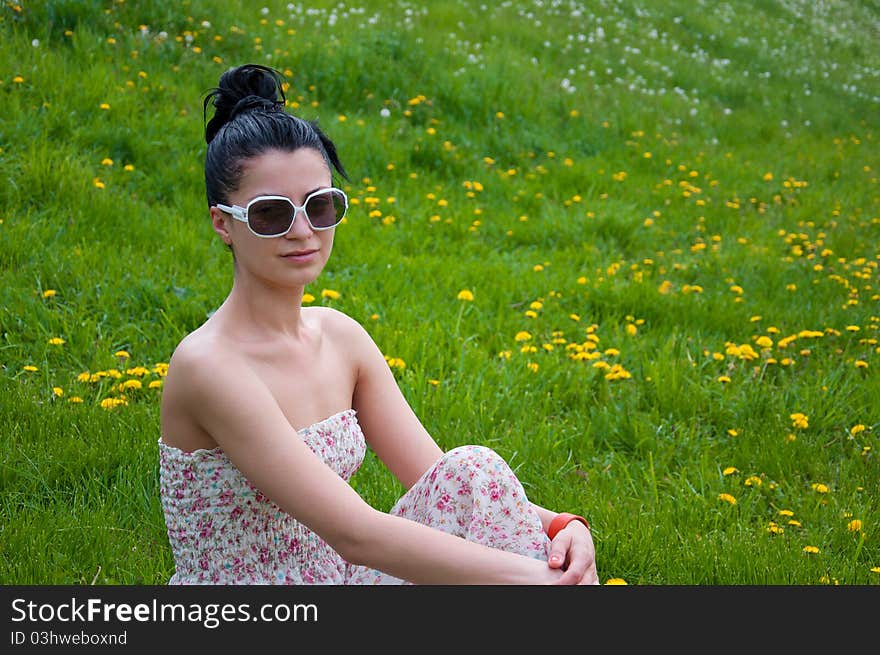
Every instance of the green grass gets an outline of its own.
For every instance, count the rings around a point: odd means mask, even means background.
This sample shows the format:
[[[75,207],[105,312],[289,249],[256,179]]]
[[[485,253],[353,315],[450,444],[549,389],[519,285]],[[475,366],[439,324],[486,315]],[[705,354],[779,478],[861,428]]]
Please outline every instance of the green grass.
[[[552,509],[584,513],[593,523],[600,579],[622,578],[630,584],[880,584],[878,435],[880,431],[878,108],[880,104],[880,11],[875,3],[735,2],[697,13],[687,2],[603,3],[601,9],[567,3],[390,2],[309,3],[311,14],[275,1],[236,11],[215,0],[176,3],[68,0],[0,6],[0,453],[0,584],[164,584],[174,570],[158,493],[159,406],[161,371],[178,341],[220,304],[231,286],[231,257],[210,229],[204,200],[202,99],[226,67],[257,60],[288,72],[290,110],[319,122],[335,141],[351,179],[352,212],[337,232],[332,259],[309,293],[362,322],[385,353],[406,363],[394,373],[421,421],[444,449],[471,442],[493,447],[513,465],[533,500]],[[371,504],[388,510],[403,490],[370,452],[352,483]],[[115,409],[101,407],[130,378],[143,382]],[[794,413],[807,414],[808,427],[794,427]],[[324,287],[341,292],[338,300],[321,298]],[[462,289],[473,291],[473,302],[456,299]]]

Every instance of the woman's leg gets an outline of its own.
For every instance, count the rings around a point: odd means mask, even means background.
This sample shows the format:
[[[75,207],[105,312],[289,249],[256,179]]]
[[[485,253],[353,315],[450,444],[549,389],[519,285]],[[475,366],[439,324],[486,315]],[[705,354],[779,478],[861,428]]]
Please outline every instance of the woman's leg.
[[[456,448],[444,454],[397,502],[390,513],[398,515],[484,545],[538,559],[547,559],[549,552],[549,540],[543,531],[540,519],[533,509],[519,480],[504,460],[491,449],[483,446],[466,445]],[[402,580],[365,567],[351,566],[347,572],[347,584],[403,584]]]

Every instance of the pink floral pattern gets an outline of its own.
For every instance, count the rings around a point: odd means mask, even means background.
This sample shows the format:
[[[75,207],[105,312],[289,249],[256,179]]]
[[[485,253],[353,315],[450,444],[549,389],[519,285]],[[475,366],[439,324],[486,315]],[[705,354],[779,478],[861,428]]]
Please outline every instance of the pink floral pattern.
[[[168,535],[175,562],[175,571],[168,584],[401,584],[405,581],[370,568],[349,564],[320,537],[287,514],[249,482],[219,448],[188,453],[159,442],[161,498]],[[503,459],[491,449],[468,444],[446,452],[397,502],[390,512],[485,545],[541,559],[548,557],[549,542],[519,480]],[[353,408],[334,415],[298,432],[306,444],[342,478],[348,481],[361,465],[367,448]]]

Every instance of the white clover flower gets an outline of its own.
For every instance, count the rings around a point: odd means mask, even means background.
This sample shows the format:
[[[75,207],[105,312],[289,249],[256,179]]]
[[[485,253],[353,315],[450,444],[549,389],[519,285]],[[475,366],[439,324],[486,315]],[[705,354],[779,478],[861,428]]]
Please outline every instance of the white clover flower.
[[[33,39],[31,43],[32,46],[36,48],[37,47],[39,47],[40,43],[41,42],[37,39]]]
[[[380,115],[382,118],[386,118],[390,117],[391,113],[389,109],[387,107],[383,107],[380,111]]]

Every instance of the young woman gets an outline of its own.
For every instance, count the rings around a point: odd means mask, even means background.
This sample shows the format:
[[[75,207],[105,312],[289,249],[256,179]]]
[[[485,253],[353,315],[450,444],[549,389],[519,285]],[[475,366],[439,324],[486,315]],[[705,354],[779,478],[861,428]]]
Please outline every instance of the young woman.
[[[444,453],[426,431],[405,400],[382,353],[361,325],[341,312],[325,307],[301,307],[304,288],[319,276],[331,253],[336,227],[348,209],[346,194],[334,186],[334,173],[347,179],[333,142],[313,123],[287,114],[278,72],[256,64],[228,70],[204,100],[216,109],[206,128],[205,181],[213,229],[233,253],[234,273],[231,291],[213,316],[181,341],[170,360],[161,405],[160,478],[164,515],[177,569],[169,584],[598,584],[592,539],[587,521],[572,514],[558,514],[530,503],[514,473],[495,452],[483,446],[462,446]],[[361,463],[368,446],[408,490],[388,514],[370,507],[347,482]]]

